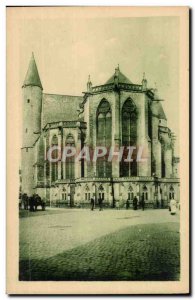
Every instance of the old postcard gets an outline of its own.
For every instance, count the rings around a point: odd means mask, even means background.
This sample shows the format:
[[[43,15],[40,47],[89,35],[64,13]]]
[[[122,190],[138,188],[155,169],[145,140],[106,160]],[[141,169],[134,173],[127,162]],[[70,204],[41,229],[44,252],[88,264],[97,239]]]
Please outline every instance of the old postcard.
[[[7,294],[189,294],[189,8],[183,7],[7,7]]]

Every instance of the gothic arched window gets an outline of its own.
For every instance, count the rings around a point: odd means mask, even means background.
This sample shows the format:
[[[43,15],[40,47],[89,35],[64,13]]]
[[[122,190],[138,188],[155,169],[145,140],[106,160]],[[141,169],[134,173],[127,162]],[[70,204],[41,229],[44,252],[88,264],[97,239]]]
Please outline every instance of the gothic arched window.
[[[148,198],[148,190],[145,184],[143,187],[143,195],[142,193],[144,200],[146,200],[147,202]]]
[[[127,157],[129,151],[127,147],[132,146],[136,147],[137,139],[137,112],[136,107],[133,101],[129,97],[125,102],[122,108],[122,146],[124,146],[124,153],[123,158],[121,163],[120,174],[122,177],[137,176],[137,169],[136,154],[136,150],[133,151],[132,157],[130,157],[134,160],[131,162],[126,162],[124,161]]]
[[[85,190],[85,201],[90,201],[90,190],[88,185],[86,183]]]
[[[165,156],[164,158],[165,154],[165,149],[163,148],[165,148],[163,143],[161,143],[161,176],[162,178],[166,177],[166,171],[165,160]]]
[[[75,177],[75,157],[73,156],[71,156],[66,158],[66,179],[74,179]],[[73,136],[70,133],[67,137],[66,142],[66,147],[75,147],[75,144]]]
[[[37,171],[37,175],[38,181],[42,181],[44,177],[44,166],[45,154],[44,139],[42,135],[39,140],[38,148],[37,163],[38,170]]]
[[[97,119],[97,137],[96,146],[102,146],[107,148],[107,153],[109,153],[112,141],[112,119],[111,108],[109,103],[107,100],[103,99],[100,103],[97,112],[96,121]],[[108,154],[107,156],[105,155],[104,157],[98,158],[96,163],[97,167],[96,168],[98,177],[111,177],[112,173],[112,163],[108,161]]]
[[[52,160],[51,165],[51,181],[53,182],[57,180],[58,178],[58,162],[53,162]],[[58,146],[58,139],[56,135],[54,135],[52,139],[51,145],[52,147],[54,146]],[[52,151],[52,157],[53,159],[57,159],[58,157],[58,150],[56,149]]]
[[[134,192],[132,187],[130,184],[128,191],[128,200],[133,200],[134,196]]]
[[[98,189],[98,192],[99,196],[98,194],[99,198],[101,198],[103,201],[105,196],[104,188],[101,183]]]

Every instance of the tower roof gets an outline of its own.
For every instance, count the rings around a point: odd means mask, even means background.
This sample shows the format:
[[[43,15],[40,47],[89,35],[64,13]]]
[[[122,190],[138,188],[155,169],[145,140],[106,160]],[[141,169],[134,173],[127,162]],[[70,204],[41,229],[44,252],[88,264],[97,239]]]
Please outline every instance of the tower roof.
[[[120,71],[119,66],[115,69],[115,72],[105,84],[110,84],[115,82],[115,78],[116,76],[118,77],[118,81],[119,83],[123,83],[132,84],[132,82]]]
[[[37,86],[43,89],[39,75],[36,63],[34,58],[34,54],[32,52],[32,55],[26,75],[23,85],[23,87],[28,86]]]

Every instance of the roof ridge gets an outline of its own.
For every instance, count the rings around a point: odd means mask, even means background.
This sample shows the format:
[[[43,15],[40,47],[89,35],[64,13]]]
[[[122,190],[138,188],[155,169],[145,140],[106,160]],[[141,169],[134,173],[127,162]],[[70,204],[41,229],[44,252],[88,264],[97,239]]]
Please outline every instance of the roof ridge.
[[[77,95],[68,95],[62,94],[48,93],[43,93],[43,95],[47,95],[60,96],[74,97],[78,97],[83,98],[82,94],[81,96]]]

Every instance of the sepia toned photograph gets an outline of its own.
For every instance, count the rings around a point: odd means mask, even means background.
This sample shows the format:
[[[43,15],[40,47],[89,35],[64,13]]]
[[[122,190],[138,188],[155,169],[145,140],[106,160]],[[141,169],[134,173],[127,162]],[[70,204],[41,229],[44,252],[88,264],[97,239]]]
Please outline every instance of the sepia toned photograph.
[[[7,194],[8,198],[7,211],[8,221],[7,240],[8,253],[7,264],[7,293],[22,294],[149,294],[189,293],[189,181],[188,177],[189,157],[189,101],[188,97],[189,47],[188,27],[190,10],[186,7],[154,8],[118,7],[7,7],[7,150],[8,156],[7,169],[8,179]]]

